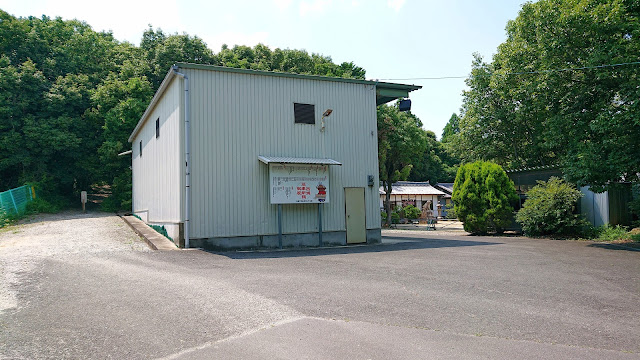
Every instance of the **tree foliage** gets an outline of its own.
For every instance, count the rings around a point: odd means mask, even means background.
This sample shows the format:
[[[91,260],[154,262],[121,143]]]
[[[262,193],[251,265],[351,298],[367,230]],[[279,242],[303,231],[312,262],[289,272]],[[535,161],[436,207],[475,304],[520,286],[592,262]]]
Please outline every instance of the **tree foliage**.
[[[443,130],[441,141],[443,143],[447,143],[451,141],[456,136],[460,133],[460,119],[457,114],[453,113]]]
[[[475,234],[484,234],[490,231],[501,233],[511,222],[513,215],[513,205],[518,200],[513,182],[508,177],[502,168],[497,163],[478,161],[477,162],[464,164],[459,169],[454,183],[452,199],[455,205],[455,211],[458,217],[463,223],[465,231]]]
[[[425,133],[419,119],[410,113],[399,111],[398,106],[380,105],[377,111],[379,176],[386,193],[386,201],[387,225],[391,225],[391,211],[390,196],[392,192],[392,184],[400,180],[406,180],[409,176],[412,169],[426,151]]]
[[[408,180],[415,181],[428,181],[432,184],[440,182],[453,182],[456,176],[459,160],[449,152],[445,144],[439,142],[433,132],[428,130],[423,130],[424,150],[414,161],[413,167],[409,175]]]
[[[553,176],[549,181],[545,182],[541,181],[527,193],[527,200],[518,212],[516,216],[516,221],[521,224],[524,232],[528,235],[536,236],[541,235],[566,235],[577,234],[586,223],[580,214],[575,213],[577,202],[582,196],[581,192],[577,190],[574,186]]]
[[[555,164],[560,165],[570,181],[602,187],[621,179],[637,182],[640,171],[640,133],[639,82],[640,66],[636,64],[610,67],[599,67],[603,65],[640,62],[640,8],[636,1],[626,0],[601,1],[597,0],[541,0],[524,4],[517,18],[507,24],[507,40],[501,45],[490,63],[486,63],[479,56],[475,57],[471,76],[466,80],[470,90],[465,92],[459,134],[453,144],[457,155],[466,161],[485,159],[511,168]]]
[[[329,57],[300,50],[280,49],[271,50],[266,45],[224,47],[216,55],[199,37],[186,34],[167,34],[150,26],[144,33],[139,46],[116,40],[110,32],[94,32],[86,22],[43,17],[16,18],[0,9],[0,117],[0,189],[12,188],[27,182],[38,182],[46,193],[73,198],[93,184],[105,184],[110,186],[115,196],[108,204],[110,209],[121,209],[130,206],[131,177],[130,172],[130,158],[116,156],[120,152],[129,149],[128,138],[172,64],[179,62],[196,63],[275,71],[282,71],[363,79],[366,71],[350,62],[335,65]]]

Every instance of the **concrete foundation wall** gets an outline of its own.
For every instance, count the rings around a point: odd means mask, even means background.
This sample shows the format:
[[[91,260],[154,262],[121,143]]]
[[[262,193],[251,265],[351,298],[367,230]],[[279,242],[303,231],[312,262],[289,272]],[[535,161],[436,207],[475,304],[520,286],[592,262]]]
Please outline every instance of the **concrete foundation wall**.
[[[279,244],[278,235],[271,235],[236,237],[220,237],[204,239],[190,239],[190,246],[214,250],[235,250],[246,249],[269,248],[278,248]],[[282,239],[283,248],[292,248],[315,247],[320,247],[318,233],[298,233],[296,234],[283,234]],[[330,232],[323,232],[322,242],[322,246],[327,246],[346,245],[346,231],[332,231]],[[381,242],[381,229],[367,229],[367,243],[374,244]]]

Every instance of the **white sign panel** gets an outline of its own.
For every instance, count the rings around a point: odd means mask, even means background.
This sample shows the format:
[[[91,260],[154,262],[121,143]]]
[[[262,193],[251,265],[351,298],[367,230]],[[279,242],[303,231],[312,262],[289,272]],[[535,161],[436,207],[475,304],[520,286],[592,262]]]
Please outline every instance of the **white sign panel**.
[[[305,164],[269,164],[270,188],[270,198],[272,204],[311,203],[325,203],[329,202],[329,165]]]

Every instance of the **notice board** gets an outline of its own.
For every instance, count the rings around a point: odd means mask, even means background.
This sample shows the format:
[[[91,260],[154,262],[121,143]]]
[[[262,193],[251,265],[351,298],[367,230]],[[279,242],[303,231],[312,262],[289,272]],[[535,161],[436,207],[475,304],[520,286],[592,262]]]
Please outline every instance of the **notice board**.
[[[270,188],[270,198],[271,204],[313,203],[325,203],[329,202],[329,165],[307,164],[285,164],[271,163],[269,166]]]

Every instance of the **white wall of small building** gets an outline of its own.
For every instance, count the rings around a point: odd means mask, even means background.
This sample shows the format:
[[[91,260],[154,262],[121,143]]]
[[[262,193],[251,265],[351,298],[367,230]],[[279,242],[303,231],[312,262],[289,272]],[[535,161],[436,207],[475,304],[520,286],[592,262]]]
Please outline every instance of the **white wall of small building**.
[[[184,172],[181,166],[183,157],[183,148],[182,141],[183,127],[181,117],[181,107],[183,90],[182,83],[174,78],[164,93],[163,97],[150,112],[145,123],[132,142],[133,203],[132,207],[133,213],[141,217],[146,223],[164,225],[171,237],[177,241],[179,234],[178,224],[183,221],[182,216],[182,200],[184,177]],[[160,136],[156,139],[156,118],[160,123]],[[142,156],[140,156],[140,142],[142,142]]]
[[[365,191],[367,229],[380,229],[378,183],[377,132],[375,87],[371,85],[258,75],[185,68],[180,70],[190,77],[192,152],[192,200],[190,233],[192,238],[209,238],[277,234],[277,205],[270,204],[268,166],[258,161],[258,155],[318,158],[330,158],[341,162],[343,166],[330,166],[329,203],[323,205],[323,231],[345,231],[344,187],[363,187]],[[305,233],[318,231],[317,204],[283,205],[283,233]],[[294,102],[315,105],[316,125],[294,124]],[[327,118],[325,131],[321,132],[321,115],[327,109],[333,109],[333,114]],[[367,186],[367,175],[373,175],[376,180],[373,186]]]
[[[403,201],[415,201],[415,206],[422,210],[422,206],[429,201],[431,201],[433,211],[436,216],[442,216],[442,210],[438,214],[439,195],[413,195],[407,194],[403,195],[399,194],[393,194],[393,191],[390,196],[390,202],[396,206],[401,206]],[[381,209],[384,209],[384,202],[386,198],[386,194],[380,194],[380,199]]]

